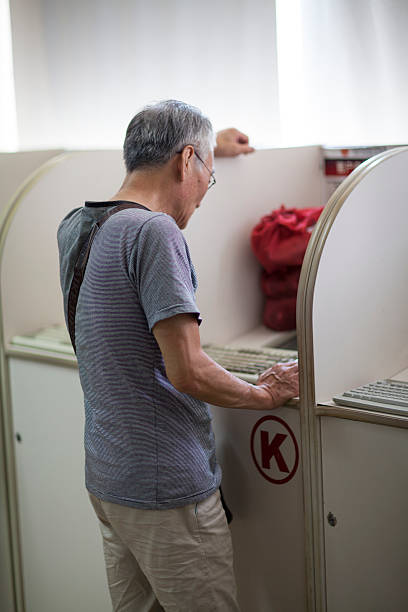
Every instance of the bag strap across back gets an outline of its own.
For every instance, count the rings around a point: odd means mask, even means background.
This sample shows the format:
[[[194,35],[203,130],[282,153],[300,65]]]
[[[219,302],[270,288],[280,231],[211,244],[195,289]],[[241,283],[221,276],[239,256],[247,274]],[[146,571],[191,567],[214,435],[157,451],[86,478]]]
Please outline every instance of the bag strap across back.
[[[75,352],[76,352],[75,335],[75,321],[76,311],[79,294],[89,257],[90,252],[95,236],[104,223],[113,215],[123,210],[131,208],[136,208],[148,210],[145,206],[135,203],[127,202],[114,206],[94,224],[90,232],[83,243],[75,265],[74,272],[68,296],[67,313],[68,328],[71,341]]]

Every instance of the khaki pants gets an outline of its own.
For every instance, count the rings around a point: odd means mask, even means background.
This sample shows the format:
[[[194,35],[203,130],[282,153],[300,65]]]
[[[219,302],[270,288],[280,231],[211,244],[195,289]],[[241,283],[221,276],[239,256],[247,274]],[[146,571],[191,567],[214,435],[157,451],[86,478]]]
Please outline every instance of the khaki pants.
[[[218,491],[206,499],[180,508],[165,510],[143,510],[102,501],[90,494],[91,501],[99,520],[103,541],[108,581],[114,612],[223,612],[239,612],[236,596],[236,588],[233,570],[231,538]]]

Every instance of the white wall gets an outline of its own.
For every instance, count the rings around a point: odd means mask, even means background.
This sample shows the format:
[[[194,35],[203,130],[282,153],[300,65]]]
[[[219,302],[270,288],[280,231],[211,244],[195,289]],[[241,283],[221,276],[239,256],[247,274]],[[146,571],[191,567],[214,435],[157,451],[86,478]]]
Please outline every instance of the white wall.
[[[337,145],[390,144],[403,144],[408,142],[408,81],[406,76],[408,72],[408,0],[277,0],[279,87],[282,135],[286,145],[316,143]]]
[[[5,151],[12,151],[17,149],[17,122],[15,104],[15,95],[13,74],[12,61],[11,26],[10,21],[9,4],[9,0],[0,0],[0,81],[1,85],[0,92],[0,150]]]
[[[21,148],[63,147],[68,148],[120,147],[128,121],[141,106],[155,99],[178,98],[199,106],[213,121],[217,129],[234,125],[249,132],[254,143],[260,145],[277,143],[279,139],[276,66],[275,0],[208,0],[204,3],[193,0],[149,0],[123,0],[116,2],[103,0],[10,0],[12,23],[19,137]]]
[[[319,143],[336,145],[395,144],[408,142],[408,82],[406,78],[408,71],[408,1],[402,0],[212,0],[203,3],[196,0],[119,0],[9,0],[11,9],[19,143],[21,148],[69,148],[120,147],[127,122],[141,106],[152,100],[175,97],[200,106],[212,119],[217,129],[235,125],[248,132],[255,146],[289,146]],[[8,43],[0,30],[0,65],[7,66]],[[10,107],[4,126],[15,124],[14,110]],[[0,0],[0,15],[5,14],[6,0]],[[10,106],[14,94],[2,97]],[[12,82],[2,78],[2,89]]]

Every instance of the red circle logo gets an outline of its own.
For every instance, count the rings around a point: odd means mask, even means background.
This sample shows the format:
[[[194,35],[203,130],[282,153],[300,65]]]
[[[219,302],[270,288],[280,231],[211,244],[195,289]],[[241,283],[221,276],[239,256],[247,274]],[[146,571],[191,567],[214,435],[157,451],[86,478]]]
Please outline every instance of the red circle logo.
[[[283,420],[278,417],[268,415],[257,421],[252,431],[251,438],[251,451],[254,462],[261,475],[267,480],[275,484],[285,484],[293,478],[297,470],[299,462],[299,448],[294,434],[290,428]]]

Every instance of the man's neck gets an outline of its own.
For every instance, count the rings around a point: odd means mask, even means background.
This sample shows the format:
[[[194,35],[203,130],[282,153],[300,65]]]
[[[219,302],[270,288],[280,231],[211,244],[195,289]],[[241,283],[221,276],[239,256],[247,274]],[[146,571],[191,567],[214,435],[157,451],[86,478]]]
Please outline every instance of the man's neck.
[[[156,212],[166,212],[170,215],[171,205],[171,195],[164,182],[153,175],[147,174],[139,174],[137,175],[127,175],[119,191],[110,198],[110,201],[122,200],[139,203]]]

